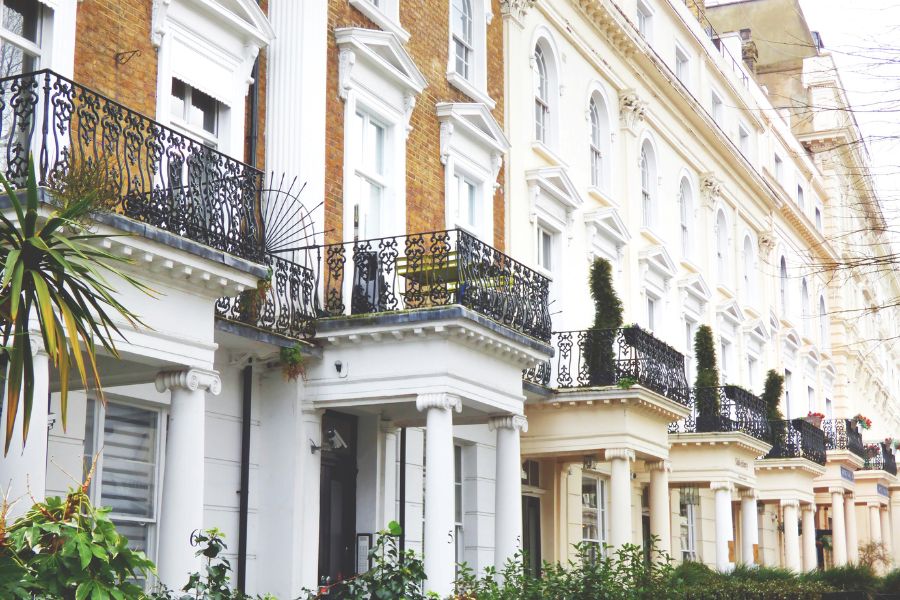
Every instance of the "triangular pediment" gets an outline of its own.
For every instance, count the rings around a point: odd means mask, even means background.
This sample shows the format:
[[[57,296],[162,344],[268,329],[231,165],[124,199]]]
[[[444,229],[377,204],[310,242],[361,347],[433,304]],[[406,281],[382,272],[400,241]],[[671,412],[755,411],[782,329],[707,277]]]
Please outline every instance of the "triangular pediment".
[[[555,166],[535,169],[526,172],[526,180],[539,186],[541,190],[547,193],[570,210],[580,207],[583,203],[583,199],[563,167]]]
[[[624,222],[614,207],[608,207],[585,212],[584,217],[586,227],[594,227],[597,231],[605,234],[616,241],[618,246],[624,245],[631,239]]]
[[[744,331],[748,334],[756,338],[761,342],[766,340],[770,337],[764,321],[760,317],[751,321],[744,327]]]
[[[661,245],[655,245],[643,250],[639,254],[639,262],[646,264],[650,270],[661,275],[666,279],[672,278],[676,272],[676,267],[665,247]]]
[[[786,346],[790,347],[793,351],[797,351],[801,345],[801,339],[797,331],[793,328],[787,328],[782,332],[782,337]]]
[[[720,304],[717,308],[717,314],[735,324],[743,323],[745,319],[743,312],[738,304],[735,300],[730,300]]]
[[[351,48],[362,56],[367,58],[386,74],[392,77],[404,87],[418,94],[428,85],[426,80],[395,34],[390,32],[359,28],[339,28],[334,31],[337,45],[342,49]]]
[[[703,277],[699,273],[695,273],[682,278],[678,282],[679,287],[702,303],[706,303],[711,298],[711,293]]]
[[[261,9],[257,0],[201,0],[205,3],[211,5],[216,5],[226,12],[229,17],[241,20],[246,25],[254,29],[269,42],[276,36],[266,15]]]
[[[503,153],[509,148],[509,142],[501,128],[486,105],[482,103],[437,103],[436,108],[437,117],[441,122],[450,121],[463,128],[483,143],[498,152]]]

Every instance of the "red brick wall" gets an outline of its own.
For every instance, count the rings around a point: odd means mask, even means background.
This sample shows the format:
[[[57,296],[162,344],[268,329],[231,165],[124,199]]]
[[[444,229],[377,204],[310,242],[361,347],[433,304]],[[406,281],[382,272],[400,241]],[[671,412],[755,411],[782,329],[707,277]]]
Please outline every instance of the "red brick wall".
[[[76,30],[75,59],[75,80],[147,116],[154,117],[156,111],[157,53],[150,40],[152,0],[84,0],[78,4]],[[119,65],[115,59],[116,53],[140,50],[140,56],[135,55],[124,65]]]
[[[406,49],[428,82],[428,87],[418,96],[411,120],[412,131],[408,135],[406,161],[407,232],[431,231],[445,228],[444,203],[444,167],[440,161],[439,122],[434,111],[437,102],[473,102],[469,97],[450,86],[446,78],[449,47],[449,2],[445,0],[400,0],[400,24],[411,34]],[[376,29],[375,25],[348,4],[348,0],[329,0],[329,22],[326,127],[325,231],[329,242],[339,241],[343,230],[343,102],[338,94],[338,50],[333,33],[335,28],[354,26]],[[503,39],[499,0],[492,0],[494,17],[487,29],[487,55],[488,92],[496,102],[494,117],[502,126],[503,106]],[[495,245],[502,249],[504,242],[504,205],[501,185],[494,198],[494,215]],[[504,174],[502,169],[498,180],[502,185]]]
[[[257,116],[257,142],[255,165],[259,169],[265,171],[265,142],[266,120],[266,93],[267,71],[267,51],[263,48],[258,55],[258,72],[256,80],[258,89]],[[245,140],[244,161],[250,163],[250,141],[252,125],[251,120],[251,100],[249,93],[246,99],[245,128]],[[260,8],[268,15],[268,0],[260,0]]]

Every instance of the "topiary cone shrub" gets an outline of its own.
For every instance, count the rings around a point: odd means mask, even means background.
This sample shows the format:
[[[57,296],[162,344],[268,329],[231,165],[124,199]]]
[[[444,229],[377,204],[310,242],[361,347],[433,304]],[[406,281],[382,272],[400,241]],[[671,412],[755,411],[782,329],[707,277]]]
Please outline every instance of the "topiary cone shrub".
[[[774,447],[779,448],[784,447],[786,440],[786,431],[784,421],[784,416],[779,407],[783,391],[784,377],[772,368],[767,373],[764,385],[764,390],[761,397],[764,403],[766,410],[766,417],[770,422],[770,428],[772,439],[770,440]]]
[[[720,409],[718,393],[719,375],[717,367],[712,329],[706,325],[699,327],[695,335],[694,346],[695,357],[697,362],[697,372],[694,385],[697,411],[697,432],[718,431],[720,422]]]
[[[584,342],[583,354],[591,386],[612,385],[617,384],[615,344],[616,330],[623,326],[622,304],[614,289],[612,281],[612,268],[609,262],[601,258],[596,258],[590,268],[590,289],[595,308],[595,317],[593,325]]]

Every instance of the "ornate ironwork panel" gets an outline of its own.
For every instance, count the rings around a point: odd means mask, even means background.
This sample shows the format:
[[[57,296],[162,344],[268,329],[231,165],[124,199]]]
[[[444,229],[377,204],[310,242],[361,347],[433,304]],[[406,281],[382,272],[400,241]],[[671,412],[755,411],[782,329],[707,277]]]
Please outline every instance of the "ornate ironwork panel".
[[[304,339],[312,337],[315,333],[315,307],[316,279],[312,269],[280,256],[270,254],[265,257],[271,273],[270,281],[258,290],[249,290],[236,297],[230,298],[220,298],[216,305],[217,317],[275,333],[292,339]]]
[[[689,404],[689,390],[686,379],[683,355],[649,333],[636,326],[617,329],[553,332],[551,342],[556,351],[547,381],[554,380],[557,388],[594,387],[639,384],[683,405]]]
[[[822,423],[822,428],[825,434],[827,450],[848,450],[861,458],[866,459],[866,453],[861,434],[858,429],[855,423],[849,419],[825,419]]]
[[[770,424],[772,449],[764,458],[804,458],[821,465],[826,465],[826,455],[825,434],[823,430],[800,418],[789,420],[771,420]]]
[[[869,470],[882,470],[890,473],[893,475],[897,475],[897,466],[893,448],[883,442],[879,442],[865,445],[865,463],[862,469]]]
[[[47,70],[0,79],[0,171],[14,186],[24,186],[29,153],[35,155],[38,184],[53,187],[74,170],[87,169],[104,174],[119,199],[112,209],[131,218],[239,257],[263,262],[262,233],[259,223],[259,192],[262,182],[261,172],[202,143],[150,119],[65,77]]]
[[[670,424],[669,429],[670,433],[725,432],[742,432],[764,441],[770,441],[770,430],[763,401],[748,391],[733,385],[720,386],[722,387],[690,388],[690,400],[691,414],[684,419]],[[711,408],[707,411],[700,410],[704,403]]]
[[[323,267],[324,315],[365,314],[454,305],[462,305],[512,329],[544,341],[550,340],[550,320],[548,304],[550,280],[462,230],[447,230],[325,245]]]

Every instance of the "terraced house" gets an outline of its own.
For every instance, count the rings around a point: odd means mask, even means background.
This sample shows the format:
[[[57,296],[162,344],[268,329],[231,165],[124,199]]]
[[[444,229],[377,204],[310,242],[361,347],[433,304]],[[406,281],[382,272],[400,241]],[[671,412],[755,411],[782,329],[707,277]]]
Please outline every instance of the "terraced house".
[[[0,168],[21,185],[29,151],[50,194],[54,178],[88,160],[110,166],[121,200],[95,227],[113,237],[108,250],[131,259],[130,270],[158,292],[156,299],[123,290],[123,302],[144,318],[148,328],[126,328],[120,357],[100,360],[107,403],[82,390],[69,403],[67,428],[61,426],[58,375],[41,353],[34,360],[42,379],[28,444],[0,461],[0,481],[13,497],[63,493],[99,453],[91,494],[133,542],[158,562],[161,581],[177,587],[197,564],[189,540],[194,529],[217,526],[228,535],[241,589],[286,597],[363,572],[374,534],[396,519],[403,526],[402,547],[424,553],[428,590],[449,594],[457,565],[502,565],[523,546],[529,561],[569,559],[577,542],[612,547],[658,538],[660,551],[727,570],[740,563],[807,569],[858,562],[860,546],[881,542],[900,562],[900,490],[891,438],[900,433],[897,349],[877,341],[896,335],[897,310],[882,308],[900,294],[900,280],[842,266],[856,257],[859,230],[873,252],[889,248],[863,145],[829,51],[808,27],[795,0],[371,0],[1,0]],[[588,287],[589,266],[599,257],[610,263],[628,327],[591,330],[594,314]],[[700,325],[713,327],[720,386],[694,391],[693,339]],[[783,421],[770,422],[759,393],[769,368],[784,375]],[[615,372],[601,380],[591,376],[589,345],[600,335],[615,348]],[[697,395],[712,393],[720,410],[715,419],[698,419]],[[856,415],[871,417],[871,429],[859,431]],[[818,426],[804,419],[810,411],[826,415]]]

